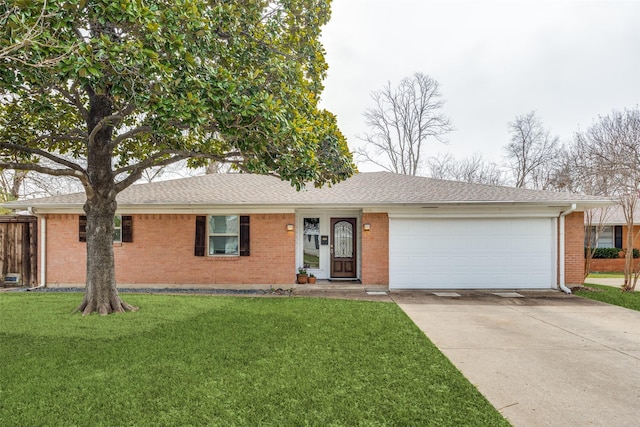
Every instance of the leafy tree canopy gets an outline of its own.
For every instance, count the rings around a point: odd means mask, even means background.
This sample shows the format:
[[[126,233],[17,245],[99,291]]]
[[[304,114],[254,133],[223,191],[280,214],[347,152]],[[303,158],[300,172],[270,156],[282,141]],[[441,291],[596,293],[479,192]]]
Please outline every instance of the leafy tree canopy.
[[[98,139],[107,143],[97,144],[111,156],[115,189],[120,191],[139,178],[144,168],[171,163],[189,157],[191,166],[199,166],[210,159],[234,163],[240,170],[276,174],[298,186],[310,180],[319,185],[344,179],[355,171],[345,140],[332,113],[318,110],[317,104],[327,67],[319,41],[320,27],[330,19],[329,0],[238,1],[152,0],[119,1],[95,0],[44,1],[9,1],[0,5],[0,41],[4,47],[22,43],[27,29],[38,28],[36,36],[9,57],[1,58],[0,85],[3,106],[0,116],[0,166],[37,170],[58,175],[70,175],[81,179],[90,194],[93,183],[86,171],[92,167],[92,144]]]

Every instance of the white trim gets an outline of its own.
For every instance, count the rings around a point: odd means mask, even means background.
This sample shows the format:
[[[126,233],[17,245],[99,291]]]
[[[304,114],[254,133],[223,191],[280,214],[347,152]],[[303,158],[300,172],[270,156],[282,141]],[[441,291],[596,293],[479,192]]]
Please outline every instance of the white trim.
[[[40,280],[39,287],[43,287],[46,286],[46,279],[47,259],[46,255],[47,247],[47,240],[46,217],[39,217],[41,222],[40,227],[41,236],[40,237],[40,244],[41,248],[40,259]]]
[[[35,216],[38,220],[37,225],[40,231],[40,237],[37,243],[37,250],[40,249],[40,264],[39,262],[40,274],[39,283],[37,287],[40,288],[46,286],[46,270],[47,266],[46,264],[47,260],[46,253],[47,245],[47,241],[46,218],[36,213],[30,208],[28,208],[29,214]]]
[[[319,209],[301,209],[296,211],[295,222],[295,249],[296,269],[303,265],[303,240],[304,236],[303,223],[303,218],[320,218],[320,235],[325,235],[329,236],[329,245],[320,245],[320,268],[316,269],[308,269],[308,273],[313,273],[320,280],[330,279],[330,254],[331,240],[330,219],[336,217],[341,217],[356,218],[356,230],[357,235],[356,244],[357,256],[356,260],[357,264],[357,279],[361,278],[362,268],[362,233],[358,230],[361,230],[361,210],[347,210],[343,209],[339,210]]]
[[[576,204],[572,204],[569,209],[562,212],[559,216],[559,225],[560,229],[559,238],[559,273],[560,277],[559,284],[561,290],[568,294],[571,294],[571,290],[566,286],[565,279],[565,236],[565,217],[572,213],[576,210]]]
[[[240,256],[240,243],[241,239],[240,234],[240,219],[241,215],[237,213],[233,214],[220,214],[214,213],[206,216],[206,232],[205,251],[208,257],[235,257]],[[225,217],[235,216],[237,225],[237,233],[215,233],[210,230],[210,222],[212,217]],[[237,241],[236,249],[236,253],[211,253],[211,249],[210,244],[211,237],[236,237]]]
[[[366,213],[378,213],[404,211],[418,212],[423,211],[455,212],[461,209],[478,212],[489,210],[495,212],[515,212],[524,210],[531,211],[552,211],[559,212],[567,206],[572,201],[545,200],[541,201],[525,201],[521,202],[507,201],[455,201],[420,203],[327,203],[319,202],[315,205],[322,210],[355,210]],[[309,204],[257,204],[253,203],[241,204],[210,204],[198,203],[176,204],[123,204],[118,205],[118,211],[128,214],[205,214],[215,209],[228,212],[267,213],[294,213],[300,210],[308,209]],[[26,209],[31,208],[33,212],[62,214],[83,212],[84,201],[73,203],[41,204],[29,205],[29,200],[17,202],[9,202],[3,205],[11,209]],[[576,202],[578,212],[589,208],[609,206],[616,202],[598,200],[584,200]]]

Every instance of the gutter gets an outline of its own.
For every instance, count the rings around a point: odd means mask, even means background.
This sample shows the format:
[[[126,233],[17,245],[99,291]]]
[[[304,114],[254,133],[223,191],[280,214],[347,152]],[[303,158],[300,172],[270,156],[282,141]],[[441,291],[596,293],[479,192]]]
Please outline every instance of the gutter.
[[[47,245],[46,238],[46,219],[43,215],[36,214],[30,205],[27,209],[30,215],[36,216],[40,221],[39,227],[40,233],[40,238],[38,244],[40,248],[40,278],[38,286],[32,287],[27,290],[33,290],[45,287],[46,283],[46,249]]]
[[[577,206],[574,202],[569,209],[560,213],[559,220],[559,229],[560,227],[559,234],[559,258],[559,271],[560,278],[559,283],[560,289],[564,292],[568,294],[572,293],[570,289],[566,286],[565,281],[565,217],[575,211]]]

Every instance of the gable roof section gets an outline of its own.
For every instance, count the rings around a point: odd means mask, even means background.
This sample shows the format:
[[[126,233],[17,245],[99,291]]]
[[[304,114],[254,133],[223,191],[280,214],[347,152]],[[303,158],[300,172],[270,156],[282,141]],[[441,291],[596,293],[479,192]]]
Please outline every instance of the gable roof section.
[[[287,182],[271,176],[248,174],[214,174],[164,181],[133,185],[119,194],[117,200],[120,208],[138,206],[282,206],[299,207],[313,205],[355,207],[484,204],[541,204],[566,205],[577,203],[584,207],[601,206],[612,204],[609,199],[600,197],[460,182],[382,172],[358,173],[357,175],[330,187],[316,188],[311,185],[299,192]],[[65,195],[4,203],[6,207],[15,209],[40,208],[54,209],[59,208],[81,207],[85,201],[84,192]]]

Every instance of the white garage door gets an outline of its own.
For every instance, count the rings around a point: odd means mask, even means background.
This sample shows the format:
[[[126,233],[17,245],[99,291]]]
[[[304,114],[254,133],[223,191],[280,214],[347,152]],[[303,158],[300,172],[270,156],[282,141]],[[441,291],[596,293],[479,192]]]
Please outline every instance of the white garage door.
[[[479,289],[548,288],[555,287],[556,256],[553,219],[549,218],[430,219],[390,218],[390,289]]]

